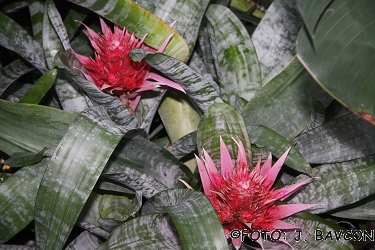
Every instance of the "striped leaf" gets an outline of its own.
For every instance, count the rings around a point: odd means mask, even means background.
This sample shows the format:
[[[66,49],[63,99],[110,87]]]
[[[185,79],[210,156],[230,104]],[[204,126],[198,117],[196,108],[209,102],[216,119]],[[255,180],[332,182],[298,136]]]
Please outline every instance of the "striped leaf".
[[[251,164],[252,162],[251,147],[246,128],[242,118],[239,113],[234,110],[231,106],[221,103],[215,103],[206,111],[198,127],[197,134],[197,145],[199,154],[202,155],[202,150],[205,149],[215,163],[216,167],[220,170],[220,136],[223,139],[229,150],[232,159],[237,159],[237,151],[238,147],[233,139],[237,140],[240,139],[244,145],[248,163]]]
[[[45,9],[43,20],[43,27],[42,38],[43,50],[46,62],[48,68],[51,69],[54,67],[53,62],[55,56],[58,51],[64,50],[63,44],[62,43],[54,27],[48,14],[48,10],[49,6],[54,5],[53,1],[47,1],[45,5]]]
[[[320,101],[326,107],[331,101],[331,97],[319,87],[300,63],[296,56],[285,69],[262,88],[248,103],[243,110],[242,113],[246,126],[257,125],[263,125],[273,130],[287,139],[291,140],[308,126],[313,112],[313,102],[316,100]]]
[[[48,71],[41,77],[38,80],[26,93],[19,101],[19,103],[22,103],[37,104],[42,100],[45,95],[51,88],[55,81],[57,74],[57,69],[52,69]]]
[[[28,6],[30,14],[33,32],[34,39],[39,42],[41,43],[42,41],[42,33],[43,19],[45,7],[44,8],[45,2],[46,1],[38,0],[28,0]]]
[[[170,189],[159,193],[147,201],[142,208],[141,213],[143,214],[160,213],[168,213],[171,217],[176,228],[182,244],[183,249],[229,249],[223,228],[211,203],[203,193],[194,191],[189,189]]]
[[[236,95],[242,97],[248,101],[255,95],[256,91],[261,88],[262,84],[259,65],[256,53],[248,32],[242,23],[232,11],[221,5],[217,5],[211,4],[206,13],[206,17],[209,22],[209,31],[212,50],[215,61],[215,65],[218,76],[218,80],[223,87],[221,91],[223,99],[229,103],[234,107]]]
[[[169,152],[173,155],[178,159],[180,159],[189,154],[197,150],[197,144],[196,131],[195,131],[186,135],[171,145],[171,146],[167,148]]]
[[[65,249],[66,250],[77,250],[92,249],[96,249],[100,244],[100,240],[88,231],[83,231],[80,235],[73,240]]]
[[[202,112],[206,111],[209,106],[216,102],[222,102],[216,91],[208,81],[185,64],[178,60],[163,54],[155,53],[139,49],[133,49],[130,54],[133,60],[138,61],[144,60],[148,63],[153,67],[161,72],[174,81],[181,84],[184,88],[187,94],[200,109]]]
[[[24,59],[33,65],[37,69],[42,73],[46,72],[46,67],[43,54],[42,46],[36,41],[19,25],[14,21],[1,12],[0,14],[0,23],[3,25],[0,25],[0,45],[20,55]]]
[[[361,220],[367,220],[374,221],[375,219],[375,202],[373,194],[372,196],[369,196],[364,199],[357,202],[353,204],[348,205],[332,211],[331,215],[337,217],[348,219]]]
[[[348,114],[300,135],[293,139],[297,147],[308,162],[313,163],[331,163],[351,160],[369,156],[375,154],[375,146],[373,142],[375,138],[375,127],[354,114]]]
[[[0,184],[0,197],[2,204],[0,207],[0,243],[6,242],[27,226],[34,218],[34,209],[35,201],[40,183],[49,160],[45,159],[35,165],[22,168]]]
[[[15,81],[21,76],[31,71],[33,68],[20,60],[16,60],[1,69],[0,70],[0,95],[2,95],[7,88]]]
[[[64,49],[67,50],[71,48],[68,34],[61,17],[53,1],[51,0],[47,0],[46,5],[46,13],[48,13],[48,16],[55,31],[58,36],[61,43]]]
[[[0,133],[0,150],[11,156],[14,152],[37,152],[41,150],[45,147],[49,148],[45,155],[51,155],[51,153],[58,144],[70,125],[76,117],[76,115],[56,109],[44,106],[25,104],[12,103],[4,100],[0,100],[0,125],[2,133]]]
[[[64,19],[64,25],[66,29],[66,31],[70,40],[73,39],[74,36],[81,24],[78,22],[76,21],[83,21],[87,15],[89,11],[88,10],[75,5],[69,9],[69,11]]]
[[[291,203],[310,203],[312,202],[320,205],[311,209],[311,213],[322,213],[354,203],[367,197],[375,193],[375,187],[373,184],[373,179],[375,176],[375,162],[374,158],[364,158],[356,160],[339,163],[327,164],[313,168],[312,176],[314,177],[314,181],[305,187],[288,202]],[[301,175],[296,178],[296,182],[307,178]]]
[[[265,147],[271,151],[273,155],[279,158],[288,148],[292,148],[288,155],[287,160],[286,158],[285,164],[294,169],[300,172],[308,173],[308,175],[312,175],[312,171],[311,167],[308,162],[307,162],[294,144],[276,132],[269,128],[264,126],[248,126],[247,129],[252,142],[257,145],[261,145]],[[266,155],[262,157],[266,157]]]
[[[107,240],[97,249],[99,250],[122,249],[126,250],[139,249],[177,249],[175,250],[183,249],[178,235],[170,218],[162,214],[152,214],[150,215],[142,216],[129,221],[116,228],[110,235]]]
[[[295,46],[298,33],[303,23],[296,6],[295,0],[274,0],[254,32],[252,36],[252,40],[258,57],[261,70],[262,79],[266,78],[270,72]]]
[[[110,156],[120,140],[123,136],[123,132],[112,122],[108,118],[108,116],[102,108],[90,109],[83,112],[75,119],[54,153],[42,180],[41,185],[38,191],[35,208],[35,229],[37,249],[62,249],[86,201]]]
[[[176,22],[173,26],[173,29],[185,40],[189,47],[190,53],[193,51],[198,35],[200,24],[205,11],[210,1],[208,0],[160,0],[155,2],[155,12],[152,13],[161,19],[166,23],[169,24]]]
[[[125,28],[140,38],[147,34],[145,42],[152,47],[159,48],[170,34],[173,34],[173,37],[164,51],[165,53],[182,61],[186,61],[190,53],[188,46],[182,37],[166,24],[154,15],[144,9],[132,1],[128,0],[117,0],[113,1],[101,0],[88,1],[82,0],[69,0],[72,2],[83,7],[91,10],[122,27],[127,27]]]

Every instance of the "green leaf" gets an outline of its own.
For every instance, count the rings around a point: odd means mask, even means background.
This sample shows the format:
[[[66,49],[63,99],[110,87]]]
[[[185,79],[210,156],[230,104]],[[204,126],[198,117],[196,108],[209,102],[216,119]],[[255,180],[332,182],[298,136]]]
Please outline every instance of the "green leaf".
[[[249,101],[262,86],[259,64],[256,53],[248,32],[241,22],[233,12],[224,6],[211,4],[206,13],[206,17],[209,22],[209,31],[212,50],[215,61],[215,65],[218,76],[218,80],[223,87],[221,90],[223,99],[229,103],[234,107],[236,95],[237,95]]]
[[[87,15],[89,11],[88,10],[75,5],[69,9],[69,11],[64,19],[64,25],[66,29],[69,39],[73,39],[73,36],[74,38],[76,32],[80,26],[81,25],[77,20],[83,21]]]
[[[293,203],[308,204],[313,202],[320,205],[310,209],[311,213],[322,213],[341,207],[348,205],[365,198],[375,193],[375,187],[373,184],[373,179],[375,176],[375,162],[374,158],[364,158],[356,160],[339,163],[321,165],[317,167],[313,168],[312,176],[314,177],[314,181],[303,188],[288,202]],[[296,178],[296,182],[306,178],[306,176],[301,175]]]
[[[174,81],[182,85],[189,96],[198,107],[199,107],[201,111],[206,111],[208,107],[212,104],[216,102],[222,102],[216,91],[208,81],[185,64],[178,60],[163,54],[156,53],[139,49],[133,49],[130,54],[133,60],[138,61],[144,60],[148,63],[154,68],[160,71],[168,77]]]
[[[56,150],[45,173],[38,192],[35,209],[35,228],[37,249],[61,249],[64,245],[85,203],[105,165],[113,151],[122,137],[124,132],[108,119],[106,112],[101,108],[97,107],[96,109],[90,109],[83,112],[75,119]]]
[[[21,76],[29,72],[33,69],[32,67],[24,63],[20,60],[16,60],[1,69],[0,70],[0,95],[2,95],[7,88],[15,81]]]
[[[237,159],[237,145],[233,139],[237,140],[240,139],[244,145],[248,163],[252,165],[251,145],[245,125],[242,118],[239,113],[234,110],[231,106],[221,103],[215,103],[206,111],[198,127],[197,134],[197,143],[198,151],[202,156],[202,150],[205,149],[215,163],[216,167],[220,170],[220,136],[228,147],[232,159]]]
[[[45,147],[49,148],[46,153],[46,155],[51,155],[51,153],[58,144],[70,125],[76,117],[76,115],[60,110],[44,106],[25,104],[12,103],[4,100],[0,100],[0,125],[2,133],[0,133],[0,150],[11,156],[16,152],[37,152],[41,150]]]
[[[295,46],[297,35],[303,23],[297,10],[295,0],[274,0],[254,32],[252,36],[252,40],[258,56],[262,78],[263,80],[270,72]]]
[[[121,225],[114,230],[107,239],[97,250],[124,249],[124,250],[141,249],[177,249],[175,250],[183,249],[177,233],[171,220],[166,215],[158,214],[152,214],[150,215],[142,216],[129,221]]]
[[[187,45],[183,38],[170,27],[154,15],[144,9],[132,1],[128,0],[117,0],[113,1],[101,0],[96,0],[89,2],[82,0],[70,0],[70,1],[83,7],[91,10],[102,16],[126,29],[140,38],[147,34],[145,42],[153,48],[159,48],[169,35],[173,33],[173,37],[164,51],[165,53],[182,61],[186,61],[190,53]]]
[[[136,213],[140,208],[142,201],[141,196],[137,195],[131,200],[125,196],[112,195],[108,195],[104,194],[101,198],[99,205],[99,210],[101,218],[107,218],[111,219],[124,221],[130,217],[135,217]]]
[[[312,171],[311,167],[308,162],[307,162],[299,151],[294,145],[294,144],[276,132],[264,126],[250,126],[246,129],[248,129],[249,136],[253,143],[264,146],[272,152],[272,154],[279,158],[288,148],[292,148],[288,155],[287,160],[286,158],[285,164],[294,169],[300,172],[308,173],[307,174],[312,176]]]
[[[57,75],[57,69],[52,69],[48,71],[41,77],[38,80],[26,93],[19,101],[19,103],[22,103],[37,104],[42,100],[45,95],[50,89],[54,83]]]
[[[305,25],[310,35],[313,39],[315,35],[314,35],[317,23],[326,9],[333,0],[328,0],[310,1],[306,1],[296,0],[297,4]]]
[[[178,159],[180,159],[189,154],[197,150],[197,144],[196,131],[195,131],[186,135],[174,143],[169,147],[167,149],[172,155]]]
[[[48,149],[46,147],[41,150],[42,151],[36,152],[17,152],[12,155],[10,159],[7,160],[2,164],[7,165],[16,168],[33,165],[41,161],[45,151]]]
[[[46,67],[43,54],[42,47],[39,43],[32,38],[23,28],[14,21],[1,12],[0,14],[0,23],[3,25],[0,25],[0,45],[10,50],[15,52],[30,63],[42,73],[46,72]]]
[[[304,9],[307,5],[300,5],[303,15],[308,11],[314,14],[314,18],[318,20],[312,37],[309,37],[306,29],[302,29],[298,38],[297,47],[298,56],[305,67],[321,86],[326,91],[341,103],[371,123],[375,124],[375,106],[373,100],[375,93],[375,89],[373,83],[375,80],[374,68],[372,64],[375,53],[374,40],[375,42],[375,33],[373,27],[375,20],[373,13],[375,9],[373,2],[369,0],[361,1],[354,1],[347,0],[343,1],[332,1],[328,9],[327,7],[318,19],[318,16],[323,8],[319,5],[313,7],[318,9]]]
[[[331,98],[314,81],[300,63],[295,57],[284,70],[269,82],[251,99],[242,111],[242,116],[247,127],[253,125],[262,125],[268,127],[289,140],[291,140],[308,126],[313,112],[313,102],[316,100],[320,101],[326,107],[331,102]]]
[[[297,147],[308,162],[313,163],[329,163],[340,162],[369,156],[375,154],[375,146],[373,143],[375,136],[375,127],[354,114],[347,114],[332,121],[300,135],[293,139]]]
[[[370,195],[372,196],[369,196],[364,199],[352,204],[340,208],[332,211],[329,213],[333,216],[347,219],[362,220],[367,220],[374,221],[375,219],[375,215],[374,217],[375,211],[375,204],[374,195]]]
[[[2,182],[0,186],[0,197],[2,204],[0,207],[0,243],[6,242],[27,226],[34,218],[34,209],[35,201],[40,183],[44,172],[48,164],[48,159],[43,159],[42,161],[35,165],[22,168]]]
[[[159,193],[154,196],[145,203],[141,211],[142,214],[158,213],[168,213],[172,219],[182,243],[183,249],[228,249],[228,244],[221,224],[217,216],[216,212],[207,198],[203,193],[194,191],[189,189],[170,189]]]

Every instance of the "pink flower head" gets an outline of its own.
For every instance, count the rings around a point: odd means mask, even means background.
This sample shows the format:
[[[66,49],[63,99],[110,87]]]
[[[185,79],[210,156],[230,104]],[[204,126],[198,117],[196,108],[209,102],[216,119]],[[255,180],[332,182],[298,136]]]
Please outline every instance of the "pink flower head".
[[[293,214],[309,208],[315,206],[310,204],[296,204],[276,205],[275,201],[279,200],[281,201],[287,198],[301,187],[310,181],[309,179],[280,189],[275,190],[273,187],[274,182],[287,156],[290,149],[285,152],[273,166],[271,154],[260,168],[261,159],[253,170],[249,171],[249,166],[246,159],[246,155],[244,147],[241,141],[235,142],[238,146],[238,155],[235,169],[227,147],[221,138],[220,140],[221,168],[221,173],[219,173],[212,159],[204,149],[202,159],[196,157],[199,171],[204,191],[215,209],[222,224],[228,239],[230,232],[235,229],[240,230],[246,229],[251,230],[270,230],[295,229],[299,227],[280,220]],[[241,246],[241,238],[231,240],[237,249]]]
[[[145,36],[140,40],[130,33],[125,28],[121,29],[115,25],[114,32],[110,29],[102,19],[100,19],[102,35],[97,34],[91,29],[86,26],[89,39],[95,51],[95,58],[91,58],[80,55],[76,53],[75,54],[78,59],[87,70],[84,74],[87,80],[91,81],[99,88],[103,91],[112,95],[119,97],[124,104],[130,106],[130,110],[133,114],[140,100],[141,92],[159,87],[161,85],[166,85],[181,91],[185,92],[180,85],[157,74],[150,72],[151,67],[145,62],[135,62],[130,58],[129,54],[132,49],[139,48],[151,51],[156,51],[156,50],[144,44]],[[167,45],[172,36],[171,34],[162,45],[157,52],[162,52]]]

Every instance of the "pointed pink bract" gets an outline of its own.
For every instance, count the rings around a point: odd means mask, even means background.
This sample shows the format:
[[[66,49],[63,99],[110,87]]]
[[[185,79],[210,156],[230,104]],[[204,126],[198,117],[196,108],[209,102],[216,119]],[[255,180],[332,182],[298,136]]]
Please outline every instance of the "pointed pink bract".
[[[130,107],[130,110],[133,114],[140,100],[141,92],[154,89],[162,85],[168,86],[184,92],[180,85],[161,76],[149,72],[151,68],[145,61],[135,62],[130,58],[129,54],[132,49],[139,48],[151,51],[156,51],[156,50],[144,44],[145,35],[142,39],[139,39],[125,29],[121,29],[115,25],[113,32],[106,24],[102,18],[100,20],[102,35],[98,35],[92,30],[86,26],[88,33],[89,40],[95,51],[95,58],[90,58],[75,54],[77,58],[87,70],[87,73],[82,72],[86,78],[93,83],[104,92],[119,97],[122,103]],[[162,52],[171,38],[171,34],[161,46],[157,52]]]
[[[211,158],[204,149],[202,160],[197,157],[197,162],[205,193],[213,205],[223,226],[228,238],[231,231],[235,229],[242,230],[246,228],[252,230],[269,230],[298,228],[298,227],[280,220],[301,211],[312,207],[316,205],[304,204],[296,204],[276,205],[275,201],[285,199],[311,180],[304,181],[276,190],[272,187],[290,149],[285,152],[276,163],[272,166],[271,154],[261,168],[259,162],[250,172],[246,157],[245,150],[241,141],[235,141],[238,146],[238,156],[235,170],[233,170],[233,166],[228,149],[224,142],[221,139],[220,143],[221,161],[221,173],[218,172]],[[231,241],[238,247],[238,239]]]

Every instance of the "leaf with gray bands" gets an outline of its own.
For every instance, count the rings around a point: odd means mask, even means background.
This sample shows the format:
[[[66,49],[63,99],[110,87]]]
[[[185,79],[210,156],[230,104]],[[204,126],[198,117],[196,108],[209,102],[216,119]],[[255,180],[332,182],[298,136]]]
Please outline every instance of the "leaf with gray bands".
[[[216,70],[222,87],[222,95],[224,100],[228,102],[234,107],[236,95],[237,95],[249,101],[262,86],[261,76],[258,59],[253,45],[249,35],[242,23],[232,11],[221,5],[211,4],[206,13],[206,17],[210,23],[208,24],[211,46],[214,49],[212,53],[214,57]]]
[[[35,165],[23,168],[18,171],[1,183],[0,188],[0,199],[3,203],[0,207],[0,243],[6,242],[27,226],[34,218],[34,205],[41,179],[48,164],[48,160],[44,159],[39,163]]]
[[[37,249],[61,249],[64,245],[86,201],[111,154],[125,133],[111,121],[103,108],[97,107],[81,113],[74,121],[57,148],[45,173],[38,192],[35,209],[35,229]]]
[[[138,61],[144,60],[156,69],[160,71],[168,77],[174,81],[182,85],[190,98],[192,99],[195,104],[199,107],[202,112],[206,111],[209,106],[216,102],[222,102],[220,97],[212,86],[208,81],[185,64],[178,60],[168,56],[164,54],[156,53],[139,49],[133,49],[130,54],[133,60]]]
[[[314,181],[306,186],[288,201],[288,203],[293,203],[308,204],[312,202],[320,205],[310,209],[311,213],[322,213],[341,207],[351,204],[365,198],[370,195],[375,194],[375,187],[373,184],[373,180],[375,177],[375,162],[374,158],[364,158],[356,160],[339,163],[327,164],[313,168],[312,175],[314,177]],[[296,182],[308,178],[301,175],[296,178]]]
[[[268,74],[295,46],[298,33],[303,23],[296,6],[295,0],[275,0],[269,8],[254,32],[252,38],[258,57],[261,69],[262,79],[264,79]]]
[[[250,141],[248,135],[244,122],[240,114],[227,104],[221,103],[215,103],[206,111],[198,126],[197,133],[197,145],[199,154],[202,155],[203,149],[206,150],[214,162],[219,171],[220,169],[220,136],[228,147],[231,157],[233,160],[237,159],[237,151],[238,147],[233,139],[237,140],[240,139],[244,145],[248,163],[252,165],[252,158]]]
[[[44,6],[44,1],[40,0],[29,0],[27,1],[30,14],[31,21],[32,23],[33,35],[35,40],[41,43],[42,41],[42,30],[43,26]]]
[[[172,154],[172,155],[178,159],[180,159],[189,154],[192,153],[197,150],[197,144],[196,131],[195,131],[188,134],[181,138],[166,149]]]
[[[123,224],[113,231],[108,238],[97,250],[124,249],[122,250],[145,249],[172,249],[181,250],[183,249],[177,233],[170,218],[162,214],[152,214],[149,215],[138,217]]]
[[[14,61],[6,66],[0,69],[0,95],[2,95],[7,88],[15,81],[21,76],[29,72],[34,68],[30,66],[18,59]]]
[[[0,14],[0,45],[8,49],[17,53],[23,58],[29,62],[43,74],[46,70],[46,66],[44,61],[44,57],[41,45],[36,41],[19,25],[14,21],[1,12]]]
[[[331,163],[345,161],[369,156],[375,154],[375,147],[374,143],[375,135],[375,127],[358,116],[352,113],[350,113],[314,129],[306,132],[296,137],[293,141],[306,160],[311,163]]]
[[[64,250],[90,250],[95,249],[100,245],[101,241],[101,240],[96,237],[88,231],[83,231],[80,235],[73,240]]]
[[[48,16],[54,29],[55,30],[64,49],[65,50],[67,50],[71,48],[68,34],[60,15],[53,1],[52,0],[48,0],[46,4]]]
[[[228,245],[223,228],[211,203],[203,193],[194,191],[189,189],[169,189],[154,196],[145,203],[141,211],[142,214],[160,213],[168,213],[172,219],[182,243],[183,249],[189,249],[193,250],[198,249],[228,249]]]

